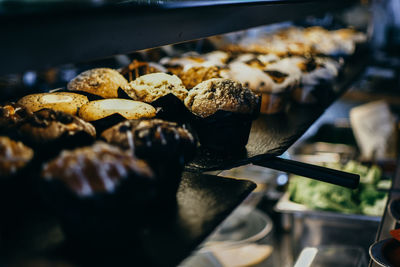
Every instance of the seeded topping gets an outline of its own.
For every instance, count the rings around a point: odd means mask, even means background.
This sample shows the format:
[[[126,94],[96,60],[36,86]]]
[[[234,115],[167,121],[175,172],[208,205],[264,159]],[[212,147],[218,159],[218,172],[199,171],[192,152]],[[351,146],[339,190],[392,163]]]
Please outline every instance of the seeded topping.
[[[233,112],[249,114],[253,113],[257,107],[258,97],[247,88],[242,86],[242,84],[229,79],[210,79],[212,80],[205,81],[199,84],[190,91],[187,98],[185,100],[186,107],[196,115],[202,117],[207,117],[213,114],[219,110],[231,111]]]

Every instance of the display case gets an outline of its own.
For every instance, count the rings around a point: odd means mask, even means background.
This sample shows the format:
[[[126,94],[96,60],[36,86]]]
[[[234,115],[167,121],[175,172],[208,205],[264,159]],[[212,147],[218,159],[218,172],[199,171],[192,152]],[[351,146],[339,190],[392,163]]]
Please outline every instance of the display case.
[[[118,245],[115,250],[93,251],[89,248],[84,252],[73,244],[65,241],[58,224],[43,208],[37,211],[39,215],[30,216],[29,227],[24,228],[30,242],[19,240],[9,246],[0,263],[30,264],[36,260],[50,262],[65,262],[69,264],[102,265],[133,263],[144,263],[148,266],[175,266],[191,253],[246,197],[255,187],[253,182],[233,179],[222,179],[203,172],[224,170],[247,164],[252,164],[298,174],[352,188],[358,187],[359,176],[280,158],[283,153],[296,142],[315,121],[324,113],[326,109],[342,95],[362,72],[369,59],[364,50],[346,63],[342,73],[329,92],[321,96],[315,105],[291,105],[285,113],[274,115],[261,115],[252,125],[248,144],[245,149],[228,154],[213,153],[206,149],[200,148],[195,158],[186,165],[177,195],[177,212],[170,217],[159,218],[155,209],[150,216],[157,223],[145,227],[135,236]],[[8,27],[0,27],[0,33],[4,40],[1,46],[0,74],[5,75],[33,70],[43,70],[64,64],[89,61],[169,44],[174,44],[288,20],[293,20],[335,11],[352,6],[358,1],[337,1],[261,0],[257,1],[107,1],[45,2],[5,1],[0,3],[0,23]]]

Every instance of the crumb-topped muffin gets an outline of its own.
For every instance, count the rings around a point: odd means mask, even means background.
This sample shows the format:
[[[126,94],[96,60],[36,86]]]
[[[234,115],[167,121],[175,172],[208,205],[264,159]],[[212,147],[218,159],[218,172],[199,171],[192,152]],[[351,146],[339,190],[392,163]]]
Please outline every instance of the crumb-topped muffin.
[[[92,125],[75,116],[62,112],[49,109],[43,109],[34,113],[23,122],[19,128],[19,133],[21,137],[25,142],[33,147],[38,149],[37,151],[44,155],[49,151],[58,152],[59,149],[74,147],[84,144],[90,144],[94,139],[96,135],[96,130]]]
[[[175,73],[182,81],[182,82],[187,89],[190,89],[194,87],[201,82],[215,78],[228,78],[227,70],[220,67],[214,66],[210,67],[196,66],[197,67],[192,67],[186,70],[179,71]]]
[[[41,176],[47,181],[57,180],[67,187],[71,192],[80,197],[88,197],[98,193],[110,193],[114,192],[119,184],[126,179],[134,179],[139,176],[142,179],[153,179],[153,172],[144,161],[140,160],[129,154],[122,151],[116,147],[101,142],[97,142],[93,146],[80,148],[70,151],[63,151],[58,157],[44,165]]]
[[[68,90],[73,91],[80,91],[85,92],[105,98],[114,98],[118,97],[118,89],[121,88],[121,89],[125,88],[128,84],[127,80],[117,71],[109,68],[96,68],[83,72],[73,79],[68,83]]]
[[[176,75],[171,75],[163,73],[154,73],[141,76],[130,83],[124,90],[127,94],[130,97],[134,100],[141,101],[148,103],[151,103],[164,96],[171,94],[175,95],[178,98],[183,101],[187,95],[187,91],[182,82]]]
[[[32,149],[26,146],[21,142],[14,141],[9,138],[5,136],[0,136],[0,178],[10,177],[16,174],[28,164],[32,160],[34,153]]]
[[[247,88],[240,83],[229,79],[210,79],[199,84],[190,91],[184,102],[186,107],[194,114],[203,118],[211,115],[215,113],[219,110],[229,111],[237,113],[247,114],[251,114],[258,108],[258,97]]]

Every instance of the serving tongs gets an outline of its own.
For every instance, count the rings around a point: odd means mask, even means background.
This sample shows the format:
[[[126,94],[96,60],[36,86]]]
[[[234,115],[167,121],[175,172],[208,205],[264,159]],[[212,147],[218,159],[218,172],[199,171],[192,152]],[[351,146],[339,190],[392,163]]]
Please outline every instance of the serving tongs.
[[[315,165],[310,164],[282,158],[274,156],[264,156],[266,157],[258,158],[252,161],[253,164],[256,165],[273,169],[290,173],[306,177],[325,182],[345,187],[352,189],[355,189],[359,186],[360,176],[357,174],[350,173]]]

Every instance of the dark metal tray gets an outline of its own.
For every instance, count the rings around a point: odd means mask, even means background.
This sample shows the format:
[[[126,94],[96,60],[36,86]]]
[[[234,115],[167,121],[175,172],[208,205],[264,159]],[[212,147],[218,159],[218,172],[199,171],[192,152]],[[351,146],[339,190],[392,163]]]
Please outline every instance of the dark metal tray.
[[[153,210],[153,219],[154,225],[141,229],[137,238],[123,244],[107,244],[106,251],[92,250],[87,247],[83,247],[79,244],[66,242],[57,220],[44,211],[33,211],[24,222],[23,227],[17,236],[7,245],[0,238],[0,266],[175,266],[203,241],[246,197],[255,188],[255,184],[249,181],[230,179],[217,176],[191,173],[184,173],[177,195],[177,211],[175,216],[167,217],[161,215],[163,211]]]
[[[186,166],[186,170],[192,172],[199,172],[228,169],[262,160],[272,156],[278,156],[285,152],[298,138],[302,136],[305,132],[323,113],[334,101],[344,93],[361,73],[363,71],[368,60],[364,53],[363,57],[359,56],[349,60],[337,82],[330,89],[326,88],[325,92],[318,100],[318,104],[308,105],[292,104],[286,113],[271,115],[260,115],[258,119],[253,122],[247,146],[243,151],[227,154],[220,154],[204,149],[200,149],[195,159]]]

